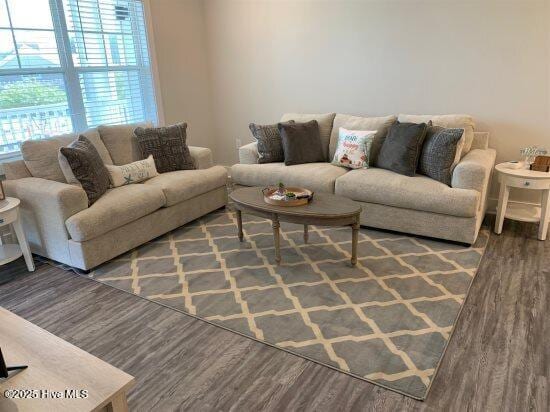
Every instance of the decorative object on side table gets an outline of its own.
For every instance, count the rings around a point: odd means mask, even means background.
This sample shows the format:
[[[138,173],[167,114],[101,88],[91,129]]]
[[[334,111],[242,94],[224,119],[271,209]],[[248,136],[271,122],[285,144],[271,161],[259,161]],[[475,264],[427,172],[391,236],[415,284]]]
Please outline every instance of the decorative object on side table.
[[[0,226],[11,225],[13,228],[19,243],[19,244],[0,244],[0,265],[6,264],[15,260],[23,255],[25,259],[26,264],[29,271],[34,271],[35,269],[31,252],[22,227],[19,216],[19,208],[20,202],[18,198],[6,197],[0,204]]]
[[[503,222],[505,217],[510,219],[522,221],[539,223],[538,239],[542,240],[546,239],[550,217],[550,173],[531,170],[525,168],[517,169],[509,166],[509,163],[500,163],[495,168],[499,175],[500,191],[494,231],[498,234],[502,233]],[[541,190],[541,207],[527,205],[518,203],[512,203],[508,204],[509,193],[511,187],[533,190]]]
[[[531,165],[531,170],[535,171],[544,172],[550,172],[550,156],[544,156],[540,155],[535,158],[535,160]]]
[[[3,189],[2,181],[0,181],[0,202],[5,201],[5,193]],[[1,203],[0,204],[0,208],[1,207]]]
[[[521,155],[524,157],[524,163],[530,166],[534,161],[536,157],[541,155],[545,155],[549,152],[544,148],[540,148],[536,146],[530,146],[524,148],[520,150]]]

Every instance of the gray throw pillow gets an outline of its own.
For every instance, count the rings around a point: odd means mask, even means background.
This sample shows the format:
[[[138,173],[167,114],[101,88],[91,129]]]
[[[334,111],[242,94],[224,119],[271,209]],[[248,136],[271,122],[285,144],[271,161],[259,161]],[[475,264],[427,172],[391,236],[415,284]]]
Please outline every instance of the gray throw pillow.
[[[317,162],[324,162],[325,158],[321,141],[318,123],[315,119],[305,123],[279,123],[278,128],[282,138],[285,161],[285,166]]]
[[[258,163],[263,163],[284,162],[284,153],[281,135],[278,128],[278,124],[266,125],[258,125],[250,122],[249,128],[253,136],[257,140],[257,144],[259,157]],[[295,123],[293,119],[285,123]]]
[[[426,136],[419,161],[418,172],[431,178],[450,186],[452,177],[452,171],[458,160],[460,160],[460,151],[457,158],[457,151],[460,147],[459,143],[465,130],[463,129],[448,129],[438,126],[432,126],[427,128]]]
[[[380,151],[377,161],[377,167],[390,170],[408,176],[414,176],[417,169],[418,163],[424,140],[426,135],[427,127],[425,123],[418,124],[410,123],[401,123],[397,120],[390,128]]]
[[[69,146],[60,148],[60,152],[66,159],[75,177],[80,183],[85,191],[88,198],[88,203],[90,206],[94,203],[109,189],[110,185],[109,174],[97,150],[91,142],[85,136],[80,135],[76,141],[72,142]]]
[[[378,128],[376,133],[374,136],[370,151],[369,162],[369,166],[373,166],[376,165],[379,154],[382,147],[389,131],[391,127],[396,120],[392,119],[388,119],[382,126]]]
[[[149,155],[153,156],[156,168],[159,173],[164,173],[179,170],[191,170],[196,169],[194,161],[190,153],[186,140],[186,135],[187,123],[182,123],[166,127],[147,128],[139,127],[135,129],[135,134],[141,151],[142,159],[146,159]]]

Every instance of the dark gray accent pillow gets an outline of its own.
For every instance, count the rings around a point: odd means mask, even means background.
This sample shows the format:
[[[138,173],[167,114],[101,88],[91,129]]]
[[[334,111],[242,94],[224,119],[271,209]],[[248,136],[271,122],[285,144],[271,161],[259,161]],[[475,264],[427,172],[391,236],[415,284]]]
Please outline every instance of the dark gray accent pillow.
[[[320,135],[318,121],[312,120],[304,123],[279,123],[278,128],[282,138],[285,161],[285,166],[325,161]]]
[[[369,160],[369,166],[373,167],[376,165],[379,154],[390,128],[397,120],[392,120],[385,122],[382,126],[378,128],[376,133],[374,136],[373,141],[371,145]]]
[[[278,128],[278,124],[266,125],[258,125],[250,122],[249,128],[253,136],[257,141],[259,158],[258,163],[263,163],[284,162],[284,153],[281,136]],[[294,119],[287,122],[285,124],[295,123]]]
[[[85,136],[81,135],[77,139],[68,146],[60,148],[60,151],[67,161],[75,177],[81,184],[87,195],[89,207],[95,202],[110,188],[110,180],[108,171],[95,146]]]
[[[427,129],[426,123],[417,124],[413,123],[403,123],[396,121],[390,128],[380,151],[377,161],[377,167],[387,169],[408,176],[414,176],[417,169],[419,159]]]
[[[152,154],[158,172],[163,173],[180,170],[191,170],[196,169],[194,161],[190,153],[186,140],[186,135],[187,123],[181,123],[165,127],[147,128],[139,127],[135,129],[135,133],[141,152],[143,160]]]
[[[426,136],[419,161],[418,172],[431,178],[450,186],[452,177],[452,170],[457,159],[457,150],[465,129],[448,129],[438,126],[432,126],[427,128]]]

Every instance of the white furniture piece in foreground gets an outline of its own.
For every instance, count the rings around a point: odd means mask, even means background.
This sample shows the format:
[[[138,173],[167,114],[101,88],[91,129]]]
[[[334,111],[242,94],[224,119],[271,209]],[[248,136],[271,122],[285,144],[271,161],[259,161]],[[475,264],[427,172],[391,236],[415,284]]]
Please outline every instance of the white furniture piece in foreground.
[[[127,393],[135,384],[134,377],[67,342],[3,308],[0,307],[0,332],[3,356],[7,365],[27,365],[28,368],[12,374],[7,380],[0,379],[0,411],[54,411],[58,412],[94,411],[128,412]]]
[[[499,175],[500,191],[494,231],[499,235],[502,231],[504,217],[514,220],[539,223],[538,239],[545,240],[547,235],[550,218],[550,173],[544,172],[532,171],[524,168],[518,169],[511,168],[508,163],[500,163],[495,167]],[[541,207],[520,204],[508,203],[510,187],[533,190],[540,190],[542,194]]]
[[[34,271],[35,269],[31,252],[22,227],[19,217],[19,210],[20,200],[12,197],[8,197],[1,201],[0,202],[0,226],[5,226],[11,224],[16,235],[19,244],[2,244],[2,243],[0,238],[0,265],[4,265],[17,259],[23,255],[25,259],[26,264],[29,271]]]

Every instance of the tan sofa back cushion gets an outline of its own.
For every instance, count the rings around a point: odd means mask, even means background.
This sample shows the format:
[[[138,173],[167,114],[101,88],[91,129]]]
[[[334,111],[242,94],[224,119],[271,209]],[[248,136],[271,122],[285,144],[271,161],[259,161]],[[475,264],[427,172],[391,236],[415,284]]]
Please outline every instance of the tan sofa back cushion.
[[[329,159],[332,159],[337,147],[339,136],[339,128],[341,127],[350,130],[357,130],[366,131],[370,130],[385,131],[397,120],[397,117],[393,115],[381,117],[362,117],[343,114],[336,114],[330,139],[329,154]],[[386,133],[376,134],[371,150],[369,163],[374,164],[378,155]]]
[[[143,159],[134,131],[138,127],[145,127],[143,128],[153,127],[152,122],[144,122],[140,123],[117,125],[104,125],[97,127],[102,140],[110,154],[112,160],[112,164],[117,165],[123,165],[131,163],[135,161]]]
[[[329,144],[333,127],[333,123],[336,113],[318,114],[305,114],[291,113],[287,113],[282,116],[280,122],[286,122],[293,120],[298,123],[303,123],[308,122],[315,119],[318,123],[321,141],[323,148],[323,154],[325,158],[325,162],[329,160],[328,153],[329,155]]]
[[[448,128],[464,128],[464,143],[462,151],[462,156],[468,153],[471,149],[474,138],[475,123],[473,117],[469,115],[461,114],[437,115],[411,115],[399,114],[398,119],[401,122],[420,123],[424,122],[426,123],[431,120],[433,125]]]
[[[59,164],[58,157],[58,153],[60,148],[68,145],[77,139],[80,134],[86,136],[92,143],[97,150],[105,164],[112,164],[112,160],[96,129],[91,129],[81,133],[75,133],[56,136],[48,139],[36,140],[31,140],[23,142],[21,146],[21,152],[25,164],[32,176],[65,183],[66,180]]]

